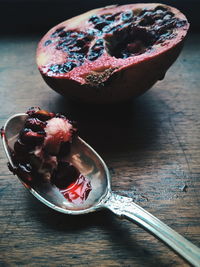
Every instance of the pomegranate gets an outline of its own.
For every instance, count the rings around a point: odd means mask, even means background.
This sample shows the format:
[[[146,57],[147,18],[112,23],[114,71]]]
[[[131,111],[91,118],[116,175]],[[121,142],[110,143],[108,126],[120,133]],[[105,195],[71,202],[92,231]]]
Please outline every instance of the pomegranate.
[[[99,103],[109,103],[127,100],[131,97],[135,97],[143,93],[147,90],[157,81],[163,79],[167,70],[177,58],[180,52],[189,27],[189,24],[185,16],[178,10],[172,7],[166,5],[155,3],[150,4],[134,4],[118,6],[110,6],[92,10],[63,22],[49,30],[39,43],[37,50],[37,65],[42,76],[49,86],[62,95],[84,102]]]

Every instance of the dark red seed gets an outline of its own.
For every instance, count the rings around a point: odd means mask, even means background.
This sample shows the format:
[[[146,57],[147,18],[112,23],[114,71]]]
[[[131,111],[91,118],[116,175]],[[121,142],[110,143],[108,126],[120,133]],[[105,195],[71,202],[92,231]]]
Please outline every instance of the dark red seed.
[[[63,64],[62,64],[59,71],[61,73],[65,73],[70,71],[74,68],[78,66],[77,65],[75,62],[67,62]]]
[[[87,58],[92,61],[95,60],[102,55],[104,50],[103,41],[102,39],[98,39],[96,43],[93,46],[89,52],[88,56]]]
[[[26,157],[27,153],[31,150],[31,146],[28,146],[24,144],[18,139],[15,143],[14,146],[14,150],[18,157],[20,156],[25,157]]]
[[[96,44],[95,42],[95,46],[101,46],[101,48],[104,44],[104,40],[102,39],[97,39]]]
[[[5,136],[5,131],[3,125],[0,130],[1,136],[1,137]]]
[[[103,28],[109,24],[111,23],[107,21],[101,21],[97,23],[96,22],[95,28],[101,31]]]
[[[49,70],[53,72],[54,73],[59,73],[60,71],[61,65],[57,64],[53,64],[55,65],[51,65]]]
[[[95,52],[91,52],[91,54],[90,52],[87,58],[91,61],[92,61],[96,60],[99,56],[99,54]]]
[[[94,15],[90,17],[88,21],[93,23],[94,24],[95,24],[101,21],[101,18],[95,15]]]
[[[49,112],[45,110],[39,109],[41,110],[39,110],[32,114],[32,117],[37,118],[42,121],[46,121],[54,117],[55,115],[54,113],[50,112]]]
[[[82,51],[82,47],[81,46],[71,45],[69,46],[68,47],[69,51],[72,52],[81,52]]]
[[[115,34],[119,32],[117,31],[120,31],[122,29],[123,25],[118,25],[114,26],[108,25],[109,26],[105,26],[103,29],[103,32],[106,33],[111,33]]]
[[[69,58],[68,56],[68,60],[73,62],[77,64],[78,65],[82,64],[83,63],[85,59],[85,55],[82,53],[70,53]],[[88,48],[87,49],[88,51]]]
[[[43,131],[44,129],[47,124],[46,122],[42,121],[37,118],[28,118],[25,123],[25,128],[28,128],[34,131]]]
[[[101,18],[106,20],[110,22],[114,22],[115,21],[115,17],[120,14],[104,14],[106,15],[102,15]]]
[[[78,39],[76,43],[76,44],[79,48],[80,45],[80,47],[85,45],[86,43],[85,39],[83,37],[82,39]]]
[[[94,38],[94,37],[98,32],[98,30],[97,29],[93,29],[91,28],[87,30],[87,34],[90,36]]]
[[[66,37],[68,35],[65,31],[61,31],[58,35],[60,37]]]
[[[44,46],[47,46],[53,42],[51,40],[47,40],[46,42],[45,40]]]
[[[71,32],[70,36],[73,38],[77,38],[79,34],[78,32],[73,32],[75,31]]]
[[[78,170],[71,164],[67,162],[59,162],[57,168],[57,170],[53,173],[52,178],[52,183],[53,183],[59,188],[65,188],[77,180],[80,174]]]
[[[185,26],[187,22],[185,21],[187,20],[177,20],[176,25],[176,27],[179,27],[177,28]]]
[[[44,142],[45,132],[34,132],[30,129],[26,128],[22,130],[20,134],[20,141],[26,145],[29,145],[34,146],[42,144],[43,140]]]
[[[17,168],[12,166],[10,162],[8,162],[7,165],[8,168],[10,172],[12,172],[15,176],[16,174],[16,172]]]
[[[58,49],[67,49],[65,48],[69,46],[67,45],[70,45],[76,42],[75,41],[73,38],[67,37],[67,38],[63,40],[65,41],[60,41],[56,47]]]
[[[28,109],[27,113],[30,117],[31,116],[35,113],[41,109],[38,107],[32,107]]]
[[[30,153],[29,156],[29,162],[31,162],[31,165],[32,167],[35,171],[40,169],[42,165],[43,170],[44,168],[45,170],[43,158],[35,155],[34,153]],[[50,167],[47,169],[50,170]],[[50,166],[52,165],[50,164],[49,164]]]
[[[52,32],[51,36],[52,38],[57,37],[62,31],[63,33],[64,27],[61,27],[57,29],[56,30],[53,34]]]
[[[16,173],[19,177],[20,178],[25,182],[29,182],[28,183],[32,182],[33,179],[32,174],[32,168],[30,164],[28,163],[26,163],[22,164],[20,162],[16,170],[15,171]]]
[[[124,20],[126,22],[132,20],[133,16],[133,14],[132,10],[128,11],[127,11],[121,14],[121,18],[123,22]]]

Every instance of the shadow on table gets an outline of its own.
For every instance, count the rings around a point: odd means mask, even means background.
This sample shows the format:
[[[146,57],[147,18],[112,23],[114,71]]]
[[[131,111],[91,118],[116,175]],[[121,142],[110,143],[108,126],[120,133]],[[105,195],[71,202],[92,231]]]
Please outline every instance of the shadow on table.
[[[162,105],[155,95],[148,93],[134,100],[128,102],[109,105],[96,105],[82,104],[68,101],[59,95],[53,99],[48,108],[56,112],[60,112],[66,114],[66,116],[78,121],[79,135],[91,145],[99,152],[125,152],[131,149],[138,150],[143,150],[150,149],[158,141],[157,139],[160,121],[164,113],[162,115],[162,110],[166,112],[166,108],[158,105]]]
[[[57,245],[65,244],[69,244],[77,241],[81,248],[86,243],[85,238],[87,238],[89,243],[96,242],[98,241],[101,246],[101,239],[103,244],[105,243],[104,239],[107,239],[112,249],[112,253],[116,254],[115,258],[119,257],[118,253],[120,249],[120,255],[131,262],[131,259],[139,263],[140,266],[153,266],[159,262],[160,266],[166,266],[162,264],[162,258],[158,256],[158,253],[154,253],[153,246],[147,245],[147,241],[141,240],[137,241],[140,236],[140,232],[144,230],[142,230],[132,223],[129,224],[126,220],[122,221],[118,219],[108,210],[102,210],[97,212],[84,215],[80,215],[76,216],[59,213],[45,206],[30,196],[31,197],[27,197],[27,208],[29,211],[28,216],[35,220],[34,224],[41,224],[42,229],[41,238],[44,240],[48,239],[48,246],[54,247],[54,243],[52,241]],[[137,239],[133,238],[137,234]],[[97,238],[98,231],[99,233]],[[96,257],[98,257],[97,253]]]

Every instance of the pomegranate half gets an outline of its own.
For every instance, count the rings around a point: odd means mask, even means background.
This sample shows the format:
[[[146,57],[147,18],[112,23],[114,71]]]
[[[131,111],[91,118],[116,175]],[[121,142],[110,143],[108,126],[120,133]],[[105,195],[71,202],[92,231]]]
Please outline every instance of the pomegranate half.
[[[147,90],[157,81],[163,79],[167,70],[177,58],[182,48],[183,43],[189,27],[189,24],[185,16],[178,10],[174,8],[163,4],[154,3],[152,4],[136,4],[117,6],[110,6],[92,10],[81,15],[74,17],[59,24],[48,31],[38,44],[37,53],[37,65],[42,76],[49,86],[62,95],[84,102],[97,103],[108,103],[122,101],[135,97],[143,93]]]

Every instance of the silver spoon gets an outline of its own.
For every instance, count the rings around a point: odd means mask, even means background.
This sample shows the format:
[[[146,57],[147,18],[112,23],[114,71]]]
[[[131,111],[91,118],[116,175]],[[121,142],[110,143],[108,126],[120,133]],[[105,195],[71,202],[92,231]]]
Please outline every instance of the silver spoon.
[[[136,223],[165,243],[190,263],[195,266],[200,266],[200,249],[155,217],[133,202],[134,201],[130,198],[118,195],[111,191],[110,177],[108,169],[106,165],[99,155],[84,141],[78,136],[72,144],[71,151],[68,160],[85,176],[90,180],[92,188],[88,198],[81,204],[73,204],[65,199],[56,186],[47,183],[43,185],[32,188],[21,181],[37,199],[49,207],[59,212],[74,215],[84,214],[105,208],[108,209],[120,217],[125,218]],[[27,115],[23,113],[21,114],[17,114],[11,117],[6,121],[2,135],[3,146],[9,162],[12,168],[15,168],[12,158],[12,154],[13,146],[17,138],[20,131],[23,127]]]

